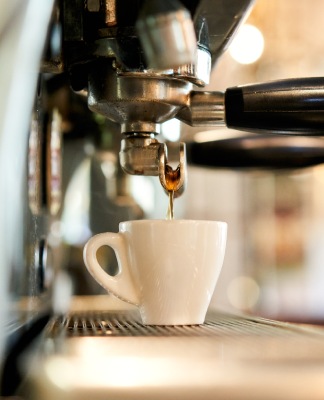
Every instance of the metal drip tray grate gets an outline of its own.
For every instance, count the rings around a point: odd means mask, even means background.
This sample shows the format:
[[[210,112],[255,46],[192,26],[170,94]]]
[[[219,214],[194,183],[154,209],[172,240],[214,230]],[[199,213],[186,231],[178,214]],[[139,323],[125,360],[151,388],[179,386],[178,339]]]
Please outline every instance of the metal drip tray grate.
[[[77,313],[54,319],[47,328],[47,335],[51,337],[62,336],[68,337],[105,336],[196,336],[248,336],[277,337],[319,336],[323,336],[322,330],[302,328],[293,324],[277,322],[261,318],[250,318],[214,313],[207,316],[206,321],[203,325],[177,326],[155,326],[143,325],[138,314],[132,311],[112,312],[95,312]]]
[[[273,321],[261,318],[236,316],[213,312],[208,314],[204,324],[188,326],[144,326],[137,311],[115,310],[111,311],[75,311],[68,315],[52,319],[48,325],[44,336],[43,351],[34,374],[34,385],[39,396],[34,400],[54,400],[61,399],[96,400],[109,399],[138,400],[142,399],[163,400],[167,398],[186,399],[224,400],[229,398],[237,400],[280,400],[284,398],[290,400],[318,400],[324,398],[324,336],[323,329]]]

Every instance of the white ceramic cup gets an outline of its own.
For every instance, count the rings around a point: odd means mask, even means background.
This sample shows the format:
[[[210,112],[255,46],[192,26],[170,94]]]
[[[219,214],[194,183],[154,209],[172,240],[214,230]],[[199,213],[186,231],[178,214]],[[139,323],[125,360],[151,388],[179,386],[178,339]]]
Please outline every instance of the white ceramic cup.
[[[226,244],[227,226],[226,222],[186,220],[140,220],[121,222],[119,226],[119,233],[104,233],[93,236],[84,247],[84,261],[90,273],[97,282],[109,292],[121,299],[138,306],[144,324],[153,325],[182,325],[203,324],[206,314],[223,262]],[[96,253],[99,248],[108,245],[115,251],[119,268],[117,275],[112,276],[103,270],[98,261]]]

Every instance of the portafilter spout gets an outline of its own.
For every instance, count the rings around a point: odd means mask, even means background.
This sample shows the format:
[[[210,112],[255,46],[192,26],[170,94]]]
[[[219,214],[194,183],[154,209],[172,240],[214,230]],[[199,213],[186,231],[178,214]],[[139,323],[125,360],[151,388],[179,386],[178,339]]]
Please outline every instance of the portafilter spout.
[[[166,192],[174,191],[174,197],[179,197],[185,189],[187,177],[186,147],[184,143],[180,142],[179,153],[179,164],[174,170],[168,162],[168,157],[167,146],[148,134],[143,133],[136,135],[132,134],[122,140],[121,145],[121,150],[119,154],[120,163],[124,171],[131,175],[159,176],[160,182]]]
[[[178,166],[174,170],[168,163],[167,154],[167,150],[166,145],[160,148],[159,159],[159,176],[160,182],[165,191],[168,193],[172,192],[175,198],[180,196],[183,192],[185,188],[187,180],[187,166],[186,149],[185,144],[181,141],[179,149],[179,162]]]

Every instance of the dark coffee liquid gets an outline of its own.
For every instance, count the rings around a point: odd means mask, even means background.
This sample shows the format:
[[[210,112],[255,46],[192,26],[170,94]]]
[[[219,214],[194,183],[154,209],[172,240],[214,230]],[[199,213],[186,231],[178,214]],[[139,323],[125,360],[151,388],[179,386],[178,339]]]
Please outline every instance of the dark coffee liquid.
[[[167,219],[172,220],[174,217],[173,207],[174,199],[174,194],[179,182],[180,178],[180,169],[179,165],[174,171],[171,166],[167,165],[166,166],[165,174],[166,188],[168,192],[169,200],[169,202],[167,214]]]
[[[170,191],[168,192],[169,200],[167,215],[167,219],[169,220],[172,220],[174,217],[173,207],[174,195],[174,191]]]

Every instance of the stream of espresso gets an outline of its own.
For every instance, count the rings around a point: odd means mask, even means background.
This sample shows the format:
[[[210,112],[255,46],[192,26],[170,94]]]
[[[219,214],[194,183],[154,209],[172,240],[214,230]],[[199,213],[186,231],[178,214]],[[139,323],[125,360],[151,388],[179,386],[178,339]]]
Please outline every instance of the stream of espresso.
[[[174,200],[174,191],[170,191],[168,192],[169,200],[167,214],[167,219],[169,220],[173,220],[174,218],[173,204]]]
[[[169,198],[169,201],[167,213],[167,217],[166,218],[171,221],[174,217],[174,196],[180,177],[180,166],[178,166],[174,171],[171,166],[167,165],[166,164],[166,169],[165,178],[167,186],[167,190]]]

